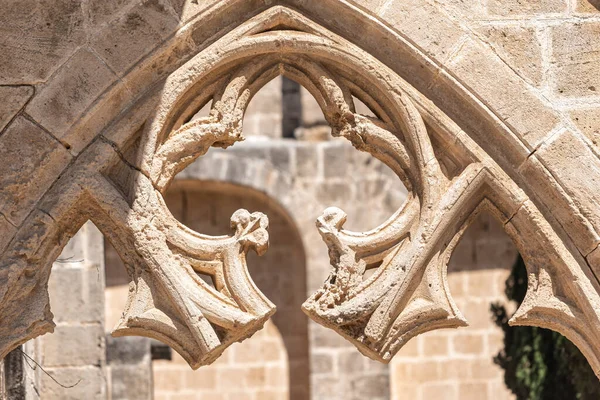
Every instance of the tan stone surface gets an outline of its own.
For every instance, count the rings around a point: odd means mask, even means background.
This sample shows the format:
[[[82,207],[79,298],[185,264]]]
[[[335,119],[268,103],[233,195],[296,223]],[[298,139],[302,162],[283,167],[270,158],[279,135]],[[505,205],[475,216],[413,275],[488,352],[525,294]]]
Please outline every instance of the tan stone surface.
[[[463,36],[463,32],[448,20],[447,16],[440,12],[439,8],[432,2],[417,0],[393,0],[385,2],[385,5],[379,12],[382,18],[400,28],[403,34],[409,37],[415,44],[440,62],[444,62],[448,57]],[[435,29],[426,29],[423,27],[435,27]]]
[[[576,10],[577,12],[586,13],[598,13],[600,10],[600,2],[597,1],[599,0],[577,0],[576,6]]]
[[[558,133],[552,137],[537,151],[536,156],[546,166],[552,169],[553,174],[564,190],[573,200],[576,206],[598,231],[600,230],[600,210],[598,206],[600,202],[600,193],[588,189],[594,187],[600,184],[600,162],[598,158],[578,135],[570,131],[566,130]],[[585,175],[580,174],[582,170],[586,170]],[[574,158],[572,154],[578,154]],[[557,167],[551,167],[561,165]]]
[[[600,106],[596,108],[586,108],[573,110],[570,112],[571,118],[576,126],[587,136],[596,147],[598,149],[600,149]]]
[[[567,0],[494,0],[488,0],[488,12],[493,15],[506,16],[513,16],[526,15],[562,13],[566,12],[568,7]]]
[[[0,86],[0,98],[2,99],[2,103],[0,106],[0,133],[6,126],[23,107],[32,96],[34,92],[33,87],[29,86]]]
[[[559,123],[559,118],[556,113],[548,109],[532,90],[527,88],[518,76],[507,71],[511,69],[498,58],[490,56],[479,43],[469,40],[461,49],[455,58],[449,62],[450,68],[459,80],[476,92],[485,104],[495,110],[501,119],[517,132],[524,132],[520,138],[531,150],[542,142],[548,134]]]
[[[86,48],[81,48],[57,72],[51,81],[39,89],[38,93],[28,105],[26,111],[39,123],[60,139],[67,130],[77,119],[97,98],[100,94],[112,84],[116,77],[112,71],[92,52]]]
[[[21,184],[27,177],[34,180],[15,191],[12,183],[2,186],[2,213],[20,229],[4,231],[0,244],[15,239],[2,255],[2,312],[22,317],[11,338],[2,338],[2,354],[18,342],[51,328],[45,290],[50,263],[83,220],[94,217],[128,263],[134,286],[121,327],[129,333],[169,337],[190,360],[211,361],[222,348],[201,359],[212,350],[253,333],[273,310],[244,274],[245,255],[252,243],[261,253],[266,247],[266,218],[242,212],[234,214],[235,234],[226,238],[207,238],[181,228],[163,208],[162,194],[174,176],[212,146],[227,147],[241,139],[241,125],[250,96],[272,78],[284,72],[312,89],[334,134],[350,140],[354,146],[383,160],[408,186],[410,201],[386,224],[358,236],[348,230],[352,222],[340,208],[329,208],[318,220],[318,228],[330,251],[332,269],[330,279],[304,307],[313,318],[344,335],[369,356],[387,361],[414,335],[434,328],[464,325],[468,319],[475,328],[483,328],[485,315],[476,301],[466,300],[459,307],[447,293],[445,266],[463,229],[479,206],[496,213],[525,256],[531,277],[550,276],[552,282],[530,288],[530,297],[512,322],[555,327],[580,346],[593,344],[585,354],[598,371],[598,283],[583,258],[594,244],[597,206],[593,193],[597,157],[582,138],[569,138],[562,127],[565,113],[579,106],[593,109],[596,103],[597,20],[573,20],[563,1],[510,2],[488,1],[486,17],[459,15],[481,5],[420,1],[404,4],[361,2],[359,10],[334,0],[310,3],[290,0],[299,13],[260,2],[231,2],[236,10],[193,21],[186,28],[178,23],[201,11],[187,2],[108,3],[95,20],[89,2],[80,8],[68,3],[52,11],[69,18],[54,31],[38,26],[46,10],[25,2],[7,22],[9,55],[0,74],[3,84],[41,83],[26,112],[66,144],[77,143],[78,157],[57,182],[58,174],[68,159],[63,148],[42,130],[25,146],[16,136],[29,121],[20,116],[0,137],[3,154],[18,160],[3,177]],[[278,149],[265,157],[278,166],[274,172],[261,163],[221,161],[218,170],[206,172],[241,184],[253,182],[282,203],[292,204],[295,185],[286,174],[299,166],[297,149]],[[532,88],[516,45],[496,47],[500,57],[474,33],[493,25],[510,26],[519,35],[534,25],[542,35],[542,89]],[[315,169],[317,179],[334,179],[340,172],[347,172],[338,182],[322,182],[312,195],[309,214],[322,204],[351,198],[360,203],[360,196],[340,183],[355,171],[344,171],[326,145]],[[221,284],[218,262],[235,249],[233,277],[254,294],[229,296],[231,287]],[[137,96],[152,88],[155,102],[128,96],[127,89],[106,91],[117,80],[113,67]],[[380,122],[360,115],[353,107],[353,94],[379,114]],[[49,148],[64,158],[51,168],[24,161],[44,157]],[[24,9],[42,10],[32,21],[34,35],[21,35]],[[341,385],[330,376],[317,376],[323,395],[335,393]],[[197,270],[214,274],[219,288],[211,292],[194,276]],[[555,284],[578,317],[575,328],[564,314],[565,302],[553,296]],[[232,334],[222,343],[203,316],[207,315]],[[188,121],[209,98],[215,100],[210,115],[195,121]],[[80,24],[83,15],[95,53],[84,47]],[[362,196],[383,196],[382,185],[361,186]],[[122,28],[127,15],[140,16],[139,30]],[[20,278],[35,296],[21,296],[12,285]],[[526,170],[538,160],[547,168],[529,176]],[[466,281],[460,286],[465,293],[478,294],[480,289]],[[232,305],[227,319],[213,311],[224,304]],[[42,194],[52,187],[42,200],[47,209],[31,213]],[[406,370],[422,379],[427,368],[415,367]],[[124,33],[110,42],[97,32]],[[30,312],[16,315],[14,305],[22,302]],[[374,390],[363,378],[356,379],[355,387]],[[246,228],[256,223],[260,232],[247,237]],[[168,304],[153,303],[152,290]],[[340,344],[339,359],[352,358]],[[543,177],[541,186],[528,181],[532,176]],[[124,40],[113,54],[109,50],[117,39]],[[311,276],[307,286],[317,287],[317,277]],[[310,261],[318,259],[312,248],[307,250]],[[334,345],[335,340],[323,337],[319,343]],[[233,311],[237,308],[250,311],[251,317]],[[256,320],[240,329],[245,317]],[[414,312],[427,317],[416,324]],[[361,279],[369,270],[368,289]],[[443,375],[436,363],[434,377]],[[247,299],[252,305],[234,305]],[[539,306],[543,300],[553,312]],[[579,157],[585,167],[575,168]],[[535,190],[545,189],[543,199]]]
[[[587,22],[572,24],[566,23],[552,28],[552,35],[553,50],[552,57],[552,66],[556,79],[556,94],[563,97],[586,96],[598,96],[600,92],[600,78],[597,72],[600,68],[600,42],[596,39],[600,34],[600,22]]]
[[[124,14],[109,22],[102,30],[97,32],[90,42],[90,46],[106,63],[116,73],[121,76],[133,65],[152,49],[157,46],[173,32],[179,23],[173,11],[166,3],[159,0],[145,0],[131,8]]]
[[[67,150],[46,132],[30,121],[23,117],[18,117],[6,130],[0,137],[0,158],[9,162],[3,162],[0,166],[0,186],[2,190],[0,194],[0,211],[12,224],[17,225],[21,223],[28,213],[30,208],[35,204],[67,165],[71,159]]]
[[[525,79],[536,86],[541,85],[543,77],[542,52],[542,48],[538,36],[537,27],[507,26],[484,26],[479,30],[495,51],[507,64],[513,68]]]
[[[77,48],[85,41],[84,18],[79,0],[60,0],[54,1],[50,4],[33,0],[9,0],[3,4],[3,11],[0,16],[0,35],[3,39],[0,43],[0,52],[4,55],[0,61],[0,84],[36,84],[47,80],[57,67],[66,61]]]

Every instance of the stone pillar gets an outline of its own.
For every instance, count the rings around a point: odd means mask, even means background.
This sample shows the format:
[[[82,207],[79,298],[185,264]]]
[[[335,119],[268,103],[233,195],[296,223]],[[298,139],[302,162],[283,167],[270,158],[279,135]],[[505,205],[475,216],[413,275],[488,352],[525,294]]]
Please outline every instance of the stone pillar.
[[[122,337],[116,338],[106,335],[106,343],[109,398],[114,400],[121,399],[152,400],[153,396],[152,361],[151,350],[151,339],[140,337]]]
[[[35,370],[31,368],[32,363],[26,360],[26,357],[23,352],[23,346],[19,346],[5,357],[1,364],[0,373],[0,399],[36,400],[40,398],[38,393],[36,392],[34,384],[35,380]]]
[[[24,368],[34,370],[34,375],[30,380],[43,400],[78,400],[82,399],[97,400],[107,399],[105,358],[104,317],[104,255],[102,235],[92,223],[88,221],[69,242],[53,266],[49,281],[50,302],[56,325],[54,333],[45,335],[26,344],[24,351],[39,363],[52,379],[32,363],[27,363]]]
[[[302,119],[301,87],[298,83],[283,76],[282,81],[282,136],[285,138],[295,138],[295,130],[300,127]]]

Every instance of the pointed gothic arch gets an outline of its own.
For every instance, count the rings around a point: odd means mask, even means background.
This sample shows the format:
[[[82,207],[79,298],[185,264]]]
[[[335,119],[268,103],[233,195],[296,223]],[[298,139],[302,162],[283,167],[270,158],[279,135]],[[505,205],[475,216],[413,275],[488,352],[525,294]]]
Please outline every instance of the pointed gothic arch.
[[[597,206],[581,207],[568,203],[576,191],[549,183],[544,198],[523,169],[524,162],[540,145],[517,138],[514,128],[504,123],[489,106],[473,100],[478,95],[446,75],[432,82],[443,96],[465,99],[458,104],[433,103],[421,85],[390,68],[374,56],[376,49],[365,50],[299,12],[277,5],[240,23],[187,61],[164,78],[157,78],[154,86],[123,110],[113,111],[107,127],[91,141],[74,143],[76,157],[27,217],[2,255],[4,281],[0,303],[4,324],[1,356],[23,341],[53,329],[45,288],[50,264],[84,220],[91,219],[113,242],[123,258],[130,261],[134,290],[120,333],[152,335],[173,345],[195,367],[212,361],[228,344],[257,330],[274,310],[244,274],[244,256],[227,259],[237,292],[231,296],[208,292],[215,302],[208,306],[192,292],[202,285],[194,279],[186,283],[164,266],[175,260],[189,273],[184,257],[219,258],[244,253],[252,247],[264,252],[266,219],[262,215],[236,214],[231,221],[238,231],[232,238],[210,238],[185,230],[170,219],[160,195],[177,172],[212,146],[228,146],[241,139],[241,122],[248,100],[269,78],[283,73],[304,84],[318,100],[335,133],[350,140],[360,150],[367,151],[391,167],[411,192],[410,201],[385,223],[370,232],[354,233],[343,230],[345,215],[340,209],[328,209],[317,224],[328,246],[334,271],[322,289],[308,300],[304,308],[311,317],[343,334],[368,356],[387,362],[411,336],[434,328],[462,326],[466,323],[452,300],[445,283],[445,266],[454,246],[472,216],[484,207],[494,213],[517,244],[528,265],[530,285],[526,300],[512,321],[517,324],[532,324],[560,331],[580,347],[598,374],[600,367],[599,323],[600,309],[599,285],[591,259],[596,245],[594,219]],[[366,118],[353,111],[352,94],[371,107],[379,119]],[[105,106],[100,102],[65,138],[74,138]],[[209,116],[188,124],[186,119],[212,98],[213,110]],[[425,63],[427,56],[404,41],[398,48]],[[378,272],[365,281],[358,279],[369,265],[378,265]],[[455,117],[460,109],[474,109],[471,122]],[[214,310],[225,305],[231,313],[224,317]],[[153,304],[165,290],[170,301]],[[552,206],[569,212],[552,216]],[[186,31],[171,41],[180,43]],[[185,28],[201,23],[198,17]],[[566,137],[563,129],[555,135]]]

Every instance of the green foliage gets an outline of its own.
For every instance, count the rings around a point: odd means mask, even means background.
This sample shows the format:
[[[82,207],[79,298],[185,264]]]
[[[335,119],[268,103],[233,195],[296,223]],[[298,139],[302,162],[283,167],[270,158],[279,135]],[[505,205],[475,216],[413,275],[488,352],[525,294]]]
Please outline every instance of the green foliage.
[[[508,323],[509,317],[504,306],[492,303],[491,309],[496,323],[504,332],[504,349],[495,357],[494,362],[504,369],[506,386],[516,395],[518,400],[600,400],[600,383],[583,355],[576,346],[559,333],[550,330],[534,327],[510,327]],[[524,299],[527,288],[527,274],[523,260],[520,255],[506,283],[506,296],[520,305]]]

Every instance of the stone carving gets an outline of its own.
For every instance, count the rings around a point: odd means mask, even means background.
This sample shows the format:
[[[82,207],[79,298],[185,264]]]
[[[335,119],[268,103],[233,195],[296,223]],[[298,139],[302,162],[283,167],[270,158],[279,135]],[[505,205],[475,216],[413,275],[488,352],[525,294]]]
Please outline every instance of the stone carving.
[[[212,146],[226,147],[240,140],[244,112],[252,96],[267,82],[281,73],[303,85],[315,97],[335,135],[348,139],[358,150],[366,151],[389,166],[409,190],[408,202],[386,222],[370,232],[352,232],[342,229],[347,215],[340,209],[328,208],[316,223],[328,248],[333,270],[322,288],[304,303],[304,311],[314,320],[341,333],[369,357],[386,362],[413,336],[432,329],[464,326],[468,324],[449,295],[445,267],[460,236],[477,213],[487,209],[498,218],[517,245],[528,266],[529,288],[525,301],[512,320],[512,324],[531,324],[558,330],[578,345],[596,371],[600,373],[600,286],[588,264],[511,175],[429,100],[370,54],[295,11],[277,5],[227,33],[169,75],[160,87],[139,100],[82,151],[22,224],[2,256],[0,295],[0,357],[21,342],[53,329],[45,287],[49,269],[65,242],[85,220],[91,219],[111,241],[127,265],[132,281],[128,304],[115,335],[138,334],[159,338],[178,350],[194,368],[213,361],[226,346],[255,332],[274,311],[273,305],[255,288],[246,271],[245,255],[251,248],[261,254],[267,247],[266,216],[241,210],[232,216],[232,237],[207,237],[181,226],[166,209],[161,195],[175,175]],[[375,119],[356,113],[352,97],[357,97],[373,111]],[[196,120],[192,117],[211,101],[210,115]],[[198,274],[213,275],[214,288],[205,283]],[[364,272],[375,269],[367,279]]]

